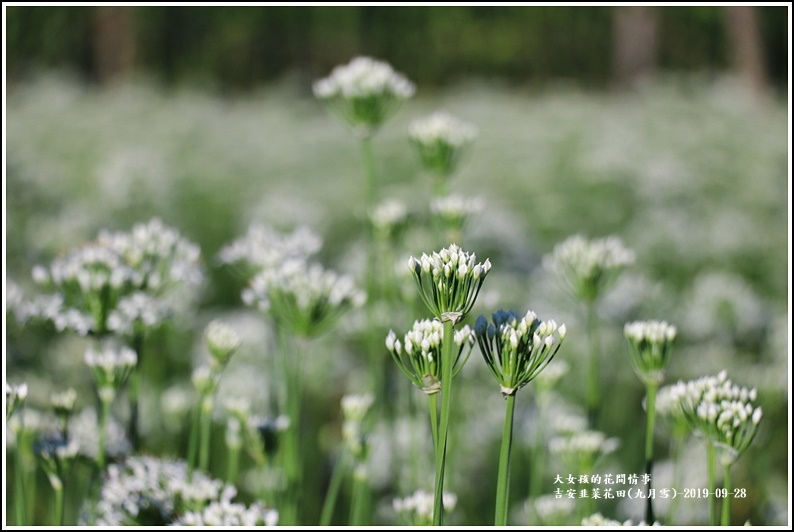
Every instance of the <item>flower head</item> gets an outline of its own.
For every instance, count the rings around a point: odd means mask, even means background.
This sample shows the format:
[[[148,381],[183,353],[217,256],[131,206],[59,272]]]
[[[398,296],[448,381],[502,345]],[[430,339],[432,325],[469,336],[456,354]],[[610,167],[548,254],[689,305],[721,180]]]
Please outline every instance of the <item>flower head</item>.
[[[253,224],[248,229],[245,235],[222,248],[218,255],[218,260],[223,264],[240,266],[246,273],[245,277],[249,278],[264,270],[277,269],[280,264],[296,259],[305,260],[319,251],[322,246],[322,238],[308,227],[299,227],[288,234],[283,234],[264,224]]]
[[[367,57],[355,57],[349,64],[335,67],[329,76],[315,82],[313,87],[314,95],[349,124],[356,134],[366,137],[373,134],[399,107],[401,103],[414,95],[415,86],[402,75],[398,73],[387,63]]]
[[[718,449],[723,463],[729,465],[736,461],[750,445],[756,434],[762,417],[762,409],[753,405],[757,397],[756,390],[738,386],[729,380],[726,372],[722,371],[718,375],[704,377],[685,383],[680,381],[671,388],[671,394],[678,399],[683,414],[695,432]]]
[[[213,320],[205,329],[204,335],[211,357],[210,363],[215,371],[220,371],[228,362],[233,353],[240,347],[241,341],[239,336],[236,331],[226,324],[219,320]]]
[[[601,239],[588,240],[580,235],[574,235],[556,246],[551,255],[544,257],[544,266],[554,274],[571,296],[587,303],[592,303],[602,295],[614,282],[621,271],[636,260],[633,252],[624,247],[620,239],[613,236]]]
[[[447,176],[454,172],[464,149],[477,135],[476,128],[448,114],[441,112],[437,112],[426,118],[412,122],[409,131],[410,142],[417,152],[424,167],[428,170],[441,176]]]
[[[394,331],[390,331],[386,339],[386,346],[400,369],[413,383],[428,395],[438,393],[441,389],[442,367],[442,358],[443,324],[437,320],[417,320],[414,324],[412,329],[405,334],[402,343],[397,337]],[[461,330],[455,331],[453,337],[457,350],[453,352],[453,362],[452,377],[456,376],[462,368],[469,356],[474,342],[474,336],[469,326],[464,326]]]
[[[93,371],[100,399],[105,402],[111,402],[115,396],[117,391],[126,381],[137,363],[137,356],[133,350],[127,347],[122,347],[117,349],[108,345],[99,351],[89,348],[85,355],[85,362]]]
[[[402,232],[406,225],[408,218],[408,211],[406,206],[402,201],[392,198],[379,203],[372,211],[369,218],[373,228],[375,236],[384,241],[394,241]]]
[[[676,328],[664,321],[637,321],[625,324],[624,329],[624,335],[628,342],[630,358],[634,371],[643,382],[650,384],[660,384],[664,379],[664,371],[669,363],[672,344],[676,337],[677,332]]]
[[[477,263],[475,254],[466,252],[456,245],[452,245],[430,255],[422,254],[421,258],[409,257],[409,267],[419,288],[419,292],[427,307],[435,317],[443,321],[458,322],[471,310],[484,280],[491,268],[491,263],[487,258],[484,263]]]
[[[342,430],[343,437],[345,444],[353,456],[360,461],[366,458],[367,452],[367,438],[363,431],[364,420],[374,401],[374,396],[370,393],[359,395],[346,395],[342,398],[341,403],[342,411],[344,420]]]
[[[464,225],[469,219],[482,211],[485,204],[483,199],[478,197],[466,197],[456,194],[452,194],[447,196],[436,198],[431,201],[430,208],[434,217],[448,234],[458,234],[463,229]]]
[[[300,259],[283,263],[279,269],[263,271],[252,280],[250,286],[243,294],[244,301],[249,304],[256,304],[261,310],[269,312],[275,321],[299,336],[310,337],[318,336],[328,330],[345,311],[362,306],[366,298],[365,294],[357,289],[351,277],[337,275],[334,271],[325,270],[319,264],[309,265]]]
[[[6,402],[6,419],[8,420],[14,413],[24,402],[28,393],[28,387],[26,383],[24,383],[17,385],[10,385],[6,382],[5,386]]]
[[[530,310],[521,318],[516,312],[499,310],[493,316],[493,323],[489,324],[484,315],[478,318],[475,325],[475,334],[485,361],[492,374],[500,384],[503,395],[512,395],[535,378],[551,361],[559,349],[566,334],[565,324],[558,327],[554,320],[542,321]]]
[[[403,499],[394,499],[393,504],[393,508],[402,518],[406,523],[412,526],[429,526],[433,524],[434,501],[434,497],[433,493],[429,493],[422,490],[417,490],[411,495]],[[444,492],[442,498],[442,504],[445,512],[451,512],[455,508],[457,501],[457,497],[455,494]]]

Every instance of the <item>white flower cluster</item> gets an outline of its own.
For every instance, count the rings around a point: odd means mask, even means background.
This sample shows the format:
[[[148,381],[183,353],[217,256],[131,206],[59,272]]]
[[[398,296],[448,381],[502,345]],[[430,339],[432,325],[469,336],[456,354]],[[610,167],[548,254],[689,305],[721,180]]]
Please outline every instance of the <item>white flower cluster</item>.
[[[294,259],[305,259],[317,253],[322,246],[322,238],[310,229],[305,227],[299,227],[289,234],[281,234],[270,227],[262,224],[252,224],[245,235],[222,248],[218,255],[219,261],[224,264],[231,264],[244,263],[256,272],[267,269],[272,269],[285,262]]]
[[[455,228],[461,227],[466,220],[482,211],[485,205],[484,199],[477,197],[466,197],[456,194],[433,199],[430,204],[431,212],[447,226]]]
[[[534,379],[548,364],[555,355],[566,335],[566,328],[564,324],[558,327],[555,320],[541,321],[531,309],[521,319],[515,311],[500,311],[493,314],[493,324],[489,324],[484,316],[479,317],[475,325],[475,333],[487,366],[500,385],[503,395],[511,395]]]
[[[305,336],[314,336],[325,331],[340,314],[349,308],[357,308],[362,306],[366,299],[366,294],[356,288],[352,277],[326,270],[318,264],[308,264],[302,260],[292,260],[284,263],[277,269],[264,270],[251,280],[250,287],[243,291],[243,300],[246,304],[255,305],[261,310],[270,312],[274,319],[298,334]]]
[[[187,240],[175,229],[167,226],[160,220],[156,218],[144,224],[136,224],[130,232],[117,232],[103,231],[99,233],[97,241],[100,245],[113,250],[122,257],[124,262],[137,273],[140,288],[154,294],[160,294],[174,284],[184,284],[197,285],[203,281],[203,273],[199,264],[200,256],[200,248]]]
[[[370,214],[370,221],[377,234],[387,238],[396,233],[398,229],[404,225],[408,216],[408,209],[404,202],[394,198],[390,198],[381,202],[374,208]]]
[[[313,90],[316,97],[323,102],[351,126],[356,134],[364,138],[371,136],[383,122],[395,112],[403,102],[415,94],[415,85],[396,71],[387,63],[367,57],[355,57],[349,64],[336,67],[329,76],[314,83]]]
[[[8,420],[13,414],[22,404],[26,398],[28,393],[28,387],[26,383],[24,383],[17,385],[10,385],[6,382],[5,386],[6,404],[6,419]]]
[[[333,98],[358,99],[389,95],[399,99],[409,99],[415,94],[415,85],[393,69],[388,63],[368,57],[361,56],[352,59],[349,64],[335,67],[329,76],[315,82],[313,86],[314,93],[317,98],[323,100]]]
[[[19,285],[10,279],[6,279],[5,293],[6,313],[13,315],[16,320],[21,323],[25,322],[30,311],[30,304],[26,301],[23,290],[19,286]]]
[[[686,383],[680,381],[672,387],[670,393],[679,403],[685,417],[695,431],[721,451],[721,460],[725,465],[733,464],[749,446],[754,438],[763,415],[761,407],[754,407],[753,403],[757,398],[757,391],[736,385],[727,378],[727,373],[724,369],[718,375],[704,377]]]
[[[559,498],[552,494],[538,496],[534,501],[531,501],[532,507],[541,524],[545,526],[560,526],[574,512],[576,504],[575,499],[565,498]]]
[[[106,346],[100,352],[90,348],[86,351],[84,358],[87,365],[92,369],[100,398],[103,402],[111,402],[114,398],[117,390],[124,384],[137,363],[137,354],[125,345],[117,349],[110,346]]]
[[[660,384],[664,379],[664,370],[669,363],[672,344],[676,337],[677,332],[676,328],[664,321],[636,321],[625,324],[624,329],[624,335],[628,342],[630,359],[634,370],[640,379],[647,384]]]
[[[77,398],[77,392],[73,388],[69,388],[61,392],[56,392],[51,394],[51,400],[50,402],[52,407],[56,413],[61,413],[70,414],[74,409]]]
[[[386,337],[386,346],[398,366],[413,383],[427,394],[437,393],[441,390],[443,325],[439,320],[415,320],[413,327],[405,334],[402,344],[392,329]],[[453,378],[459,373],[469,356],[475,339],[472,329],[467,325],[454,331],[453,338],[455,344],[458,348],[457,353],[453,353],[453,363],[452,374]]]
[[[119,464],[111,464],[108,468],[95,509],[95,526],[149,526],[178,524],[177,519],[189,508],[193,509],[206,506],[214,502],[230,501],[236,494],[234,487],[208,477],[200,471],[195,471],[189,481],[186,462],[139,456],[133,456]],[[86,508],[85,515],[81,518],[82,524],[86,524],[90,510]]]
[[[618,237],[612,236],[601,239],[588,240],[581,235],[574,235],[556,246],[551,254],[544,257],[544,267],[556,275],[564,287],[573,296],[587,302],[591,302],[598,298],[615,280],[618,273],[624,268],[634,263],[635,259],[634,252],[626,248]]]
[[[40,296],[31,301],[28,308],[29,314],[52,322],[58,331],[72,330],[81,335],[92,333],[100,335],[110,331],[120,334],[127,334],[158,325],[170,312],[169,303],[162,299],[170,289],[180,285],[194,285],[202,282],[203,274],[199,264],[199,248],[181,237],[177,231],[167,227],[156,219],[146,224],[136,225],[130,233],[101,232],[96,241],[70,251],[54,260],[48,268],[35,266],[32,275],[35,282],[55,290],[54,294]]]
[[[618,449],[621,441],[617,438],[608,438],[601,432],[593,430],[586,430],[563,436],[556,436],[550,439],[548,444],[550,453],[557,456],[568,466],[577,471],[587,471],[592,469],[602,458]]]
[[[254,503],[249,507],[239,503],[234,503],[227,500],[213,501],[200,511],[187,511],[172,524],[176,526],[222,526],[226,527],[237,526],[245,526],[249,527],[260,526],[274,527],[278,524],[279,513],[275,510],[266,508],[260,503]]]
[[[214,320],[209,323],[205,329],[204,336],[212,358],[210,363],[215,365],[214,369],[219,370],[227,363],[230,357],[241,345],[241,339],[237,332],[227,324],[219,320]]]
[[[98,421],[96,411],[92,408],[86,408],[79,413],[70,417],[68,427],[70,436],[77,442],[80,454],[93,460],[97,459],[99,446]],[[110,457],[118,457],[126,455],[132,451],[132,445],[127,437],[125,427],[112,416],[107,419],[105,449],[106,455]]]
[[[455,323],[469,312],[475,301],[483,281],[492,267],[488,258],[482,263],[476,263],[476,254],[466,252],[454,243],[450,246],[430,255],[424,254],[418,259],[411,256],[408,262],[409,269],[413,274],[418,285],[420,294],[427,306],[436,317],[443,320],[452,319]]]
[[[343,416],[342,436],[346,446],[357,459],[365,458],[367,449],[365,436],[363,432],[363,421],[374,401],[374,396],[369,393],[365,394],[357,394],[345,395],[341,400],[341,405]]]
[[[413,121],[409,128],[409,138],[416,143],[431,145],[437,143],[443,143],[455,148],[461,147],[475,139],[477,135],[477,128],[453,116],[443,112],[436,112],[425,118]]]
[[[433,521],[434,501],[434,494],[421,490],[417,490],[411,495],[403,499],[393,499],[393,509],[405,519],[411,526],[427,526],[431,525]],[[442,498],[442,502],[445,512],[451,512],[455,508],[457,501],[457,495],[445,492]]]

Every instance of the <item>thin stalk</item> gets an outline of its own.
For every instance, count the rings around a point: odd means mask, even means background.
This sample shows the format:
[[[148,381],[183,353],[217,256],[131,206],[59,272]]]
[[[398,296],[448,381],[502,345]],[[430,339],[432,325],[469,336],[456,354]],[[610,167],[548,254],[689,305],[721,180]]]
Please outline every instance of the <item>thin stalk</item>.
[[[374,157],[372,146],[372,136],[368,135],[361,138],[361,145],[365,174],[366,183],[365,188],[365,204],[368,211],[374,207],[377,201],[377,180]]]
[[[137,357],[136,364],[129,378],[129,388],[130,416],[128,422],[128,433],[133,450],[136,451],[140,448],[139,423],[139,402],[141,371],[143,352],[143,342],[144,338],[142,334],[138,333],[133,336],[132,343],[132,347],[135,352]]]
[[[347,453],[343,450],[334,466],[329,486],[322,509],[319,527],[325,527],[330,526],[331,521],[338,496],[347,467]]]
[[[709,513],[709,522],[710,526],[715,526],[717,525],[715,493],[716,489],[716,455],[714,445],[710,442],[706,442],[707,452],[707,459],[708,481],[709,497],[708,501]]]
[[[64,519],[64,490],[63,485],[58,487],[54,487],[55,501],[55,510],[54,514],[55,520],[54,526],[62,526]]]
[[[731,493],[730,470],[731,465],[726,464],[724,468],[724,481],[723,488],[725,492],[725,495],[722,499],[722,513],[721,526],[730,526],[730,501]]]
[[[438,419],[437,398],[438,394],[435,393],[428,396],[429,411],[430,415],[432,439],[435,459],[437,464],[440,459],[439,455],[438,434]]]
[[[646,384],[647,392],[647,399],[646,397],[647,409],[646,442],[645,449],[645,472],[648,477],[647,489],[649,494],[652,487],[653,449],[653,436],[655,417],[655,399],[658,388],[658,384],[652,383]],[[654,521],[652,498],[648,496],[646,504],[646,512],[645,519],[646,523],[652,524]]]
[[[239,468],[240,448],[239,446],[229,447],[229,454],[226,473],[226,479],[227,483],[234,484],[238,475]]]
[[[353,478],[353,487],[351,497],[350,526],[360,527],[364,525],[364,519],[366,511],[367,479],[366,472],[354,471]],[[358,464],[356,468],[363,467],[363,464]]]
[[[681,476],[680,457],[681,449],[684,444],[685,437],[680,434],[675,434],[671,444],[671,455],[673,463],[673,488],[677,490],[681,484]],[[674,497],[671,502],[667,518],[667,525],[674,525],[678,507],[679,497]]]
[[[289,418],[289,426],[285,432],[284,461],[284,466],[287,479],[287,500],[281,512],[281,522],[287,526],[297,526],[298,514],[298,502],[302,469],[299,439],[299,425],[301,406],[301,393],[300,359],[301,354],[294,343],[290,342],[286,332],[279,328],[279,347],[284,373],[284,381],[287,385],[286,396],[286,411]]]
[[[586,400],[588,419],[591,426],[595,428],[600,400],[599,371],[599,360],[600,344],[595,307],[595,302],[589,302],[586,307],[586,325],[590,351],[589,355]]]
[[[213,408],[213,396],[210,394],[202,397],[201,405],[200,422],[199,457],[199,470],[208,471],[209,463],[210,438],[211,430],[211,416]]]
[[[26,522],[26,508],[24,470],[21,446],[22,446],[21,437],[21,430],[16,435],[16,448],[14,452],[15,486],[15,500],[16,522],[16,526],[25,526]]]
[[[439,450],[436,454],[436,468],[435,491],[433,520],[435,526],[443,526],[443,487],[449,423],[451,402],[453,359],[452,361],[453,335],[453,322],[448,320],[443,322],[442,359],[442,394],[440,426],[438,436]]]
[[[109,414],[111,404],[110,401],[102,400],[100,402],[99,433],[98,438],[98,452],[97,461],[100,471],[105,470],[106,460],[106,451],[107,429]]]
[[[534,499],[539,496],[542,484],[543,470],[543,457],[545,448],[543,444],[544,435],[543,430],[545,426],[545,407],[542,403],[541,395],[537,395],[536,400],[537,418],[533,444],[531,449],[530,462],[531,466],[530,473],[530,482],[529,491],[530,499]]]
[[[513,424],[515,405],[515,393],[506,396],[506,410],[500,454],[497,484],[495,516],[494,526],[506,526],[507,522],[509,490],[510,474],[510,466]]]
[[[188,482],[192,481],[193,472],[196,465],[199,434],[199,427],[201,416],[201,408],[199,403],[194,409],[189,442],[188,453]]]

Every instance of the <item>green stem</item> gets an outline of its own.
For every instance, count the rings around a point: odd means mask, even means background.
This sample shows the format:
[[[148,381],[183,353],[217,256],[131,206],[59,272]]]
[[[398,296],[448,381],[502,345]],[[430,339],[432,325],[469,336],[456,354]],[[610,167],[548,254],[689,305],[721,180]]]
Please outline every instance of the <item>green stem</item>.
[[[439,429],[438,424],[438,417],[437,400],[438,394],[435,393],[428,396],[428,400],[430,417],[432,439],[434,452],[434,456],[436,460],[436,464],[440,462],[438,439],[438,433]]]
[[[188,482],[192,481],[193,472],[195,468],[196,464],[198,446],[199,430],[199,426],[201,418],[201,404],[202,399],[200,397],[199,402],[195,407],[194,410],[189,442],[188,453]]]
[[[364,519],[366,511],[367,478],[365,472],[354,471],[353,478],[353,486],[351,500],[350,526],[360,527],[364,525]],[[358,464],[357,467],[363,467],[362,464]]]
[[[289,426],[285,432],[284,461],[284,466],[287,479],[287,500],[281,512],[281,523],[287,526],[294,526],[298,524],[298,502],[302,469],[299,436],[302,386],[301,385],[300,367],[302,355],[294,342],[290,342],[286,332],[279,328],[279,347],[284,373],[284,381],[287,385],[286,396],[286,411],[289,418]]]
[[[55,499],[55,510],[54,514],[55,520],[54,526],[62,526],[64,518],[64,490],[63,486],[54,489]]]
[[[322,509],[319,527],[329,527],[330,525],[333,513],[345,473],[347,461],[347,453],[343,450],[334,466],[329,486]]]
[[[99,432],[98,439],[98,452],[97,461],[100,471],[104,471],[106,463],[106,451],[107,429],[109,414],[111,403],[105,400],[100,400]]]
[[[361,146],[365,172],[366,185],[365,192],[365,205],[368,213],[374,207],[377,201],[377,180],[374,157],[372,146],[372,137],[368,135],[361,138]]]
[[[506,410],[500,454],[497,484],[495,518],[494,526],[506,526],[507,521],[510,474],[510,465],[513,423],[515,406],[515,393],[506,396]]]
[[[722,515],[721,526],[730,526],[730,500],[731,494],[730,471],[730,465],[726,464],[724,470],[724,483],[723,488],[725,492],[725,495],[722,499]]]
[[[15,500],[16,522],[16,526],[26,526],[25,482],[24,475],[25,470],[21,453],[22,453],[21,430],[16,435],[16,448],[14,452],[15,464]]]
[[[130,416],[128,422],[128,434],[134,451],[138,450],[140,446],[139,423],[139,399],[140,389],[141,371],[143,352],[143,335],[138,333],[133,336],[132,343],[132,347],[137,356],[136,364],[129,378],[129,388]]]
[[[454,341],[453,334],[453,322],[446,319],[443,323],[442,358],[442,395],[440,429],[438,435],[439,449],[436,455],[436,468],[435,491],[433,520],[435,526],[443,526],[443,487],[450,413],[452,384],[452,350]]]
[[[536,397],[537,418],[533,444],[531,449],[530,462],[531,466],[530,473],[530,482],[529,491],[530,499],[533,500],[540,495],[543,473],[543,458],[545,447],[543,444],[544,436],[543,428],[545,427],[545,407],[542,403],[542,399],[539,393]]]
[[[586,316],[587,332],[590,350],[589,359],[586,401],[589,422],[591,426],[595,428],[597,419],[597,415],[600,402],[599,369],[599,362],[600,342],[598,332],[597,319],[595,309],[595,302],[589,302],[586,308]]]
[[[710,526],[716,526],[717,523],[715,494],[716,486],[716,455],[714,446],[711,442],[707,442],[707,459],[708,481],[709,497],[708,501],[709,513],[709,522]]]
[[[226,479],[227,483],[231,484],[235,483],[238,475],[239,467],[240,447],[237,446],[229,448],[229,454],[227,466]]]
[[[681,484],[681,473],[680,458],[681,448],[683,447],[685,437],[679,434],[675,434],[671,444],[671,455],[673,463],[673,489],[678,490]],[[671,502],[667,518],[667,524],[671,526],[675,524],[675,519],[677,512],[679,497],[674,497]]]
[[[653,449],[653,438],[655,418],[655,399],[658,388],[658,384],[651,383],[646,385],[647,391],[646,399],[647,407],[646,443],[645,446],[645,472],[648,476],[648,481],[647,488],[649,494],[652,487]],[[652,503],[653,499],[649,496],[646,503],[646,512],[645,519],[646,523],[652,524],[654,521],[653,504]]]
[[[199,470],[208,471],[209,463],[210,437],[211,433],[211,418],[213,407],[213,395],[204,395],[201,400],[199,452]]]

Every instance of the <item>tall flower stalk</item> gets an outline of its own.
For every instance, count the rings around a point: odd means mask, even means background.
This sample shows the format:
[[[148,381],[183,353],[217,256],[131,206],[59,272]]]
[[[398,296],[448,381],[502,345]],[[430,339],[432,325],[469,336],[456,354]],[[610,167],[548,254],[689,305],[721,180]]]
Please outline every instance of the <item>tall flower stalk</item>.
[[[717,525],[716,498],[716,467],[718,458],[725,471],[724,488],[726,497],[723,498],[721,524],[727,527],[730,523],[730,468],[752,443],[763,415],[761,407],[755,407],[753,403],[757,397],[756,389],[749,389],[736,385],[729,380],[726,372],[722,371],[716,376],[709,376],[685,383],[680,381],[671,389],[671,394],[677,398],[684,416],[694,431],[706,443],[710,494],[709,503],[710,525]]]
[[[514,311],[507,312],[500,310],[493,315],[491,324],[482,316],[478,317],[475,327],[475,333],[484,359],[490,371],[499,384],[502,394],[506,401],[506,410],[499,461],[494,526],[506,526],[509,503],[510,466],[515,398],[517,391],[531,382],[553,359],[566,335],[566,325],[557,326],[554,320],[542,321],[530,310],[522,318]]]
[[[451,404],[452,381],[459,368],[458,363],[465,337],[472,337],[468,327],[456,332],[454,328],[471,310],[484,280],[491,268],[490,260],[486,259],[484,263],[477,263],[475,254],[464,251],[454,244],[430,255],[423,254],[419,259],[413,257],[409,258],[409,268],[417,285],[421,299],[440,324],[441,331],[436,324],[429,337],[423,337],[419,344],[419,356],[415,356],[414,341],[406,337],[405,350],[409,360],[405,361],[399,357],[400,351],[391,332],[386,343],[401,370],[418,386],[430,395],[441,392],[440,418],[434,433],[436,468],[433,521],[436,526],[443,524],[443,488]],[[431,398],[431,422],[435,423],[435,411]],[[428,325],[420,325],[420,334],[427,332]],[[429,351],[435,345],[441,354]],[[460,346],[455,355],[455,345]],[[433,371],[425,372],[425,368]]]
[[[17,526],[25,526],[27,520],[26,515],[27,511],[26,506],[24,470],[25,470],[22,458],[20,437],[22,430],[15,431],[16,445],[14,452],[14,506]],[[18,385],[10,385],[6,382],[5,386],[6,402],[6,423],[18,411],[22,408],[28,393],[28,388],[26,383]]]
[[[659,386],[663,383],[665,369],[669,363],[672,345],[677,333],[676,328],[663,321],[629,322],[624,327],[624,334],[629,346],[629,354],[633,369],[637,376],[646,385],[646,404],[647,411],[645,453],[645,473],[648,477],[648,491],[652,490],[653,448],[653,439],[656,405],[656,396]],[[654,522],[653,503],[653,497],[647,497],[645,521],[650,523]]]
[[[599,369],[601,349],[597,316],[597,308],[599,300],[614,283],[621,272],[636,259],[633,252],[625,248],[620,239],[613,236],[600,239],[588,240],[581,235],[574,235],[556,246],[552,253],[544,258],[544,266],[555,276],[569,296],[583,305],[589,346],[589,356],[587,369],[586,402],[590,424],[594,426],[601,400]]]

